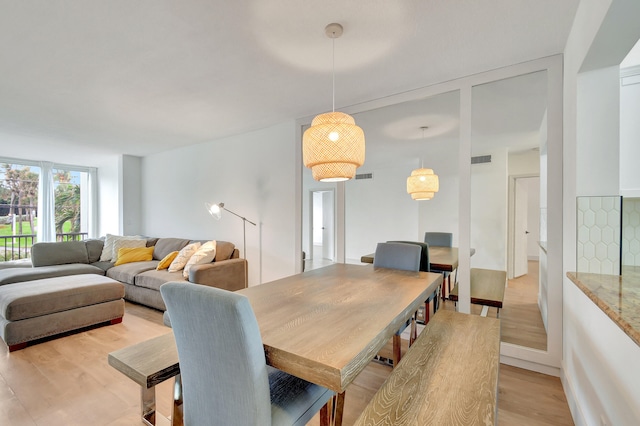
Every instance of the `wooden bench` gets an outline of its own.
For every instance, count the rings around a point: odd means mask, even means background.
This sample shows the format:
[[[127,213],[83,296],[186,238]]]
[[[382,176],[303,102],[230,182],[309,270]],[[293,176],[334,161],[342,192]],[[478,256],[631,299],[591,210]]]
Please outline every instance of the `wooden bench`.
[[[473,304],[483,305],[482,316],[487,316],[488,307],[496,307],[498,318],[503,304],[506,282],[506,271],[475,268],[470,269],[470,286],[471,298],[470,302]],[[456,284],[450,294],[448,298],[456,303],[458,300],[458,284]]]
[[[171,422],[172,426],[179,426],[183,424],[182,400],[182,390],[177,349],[173,333],[172,332],[109,353],[107,363],[128,377],[139,385],[141,389],[141,420],[146,425],[156,425],[156,409],[155,386],[168,379],[175,377],[174,390],[174,401],[172,409]]]
[[[356,426],[375,425],[413,426],[418,425],[494,425],[497,420],[497,406],[500,339],[500,319],[440,310],[435,314],[401,361],[374,396],[356,422]]]

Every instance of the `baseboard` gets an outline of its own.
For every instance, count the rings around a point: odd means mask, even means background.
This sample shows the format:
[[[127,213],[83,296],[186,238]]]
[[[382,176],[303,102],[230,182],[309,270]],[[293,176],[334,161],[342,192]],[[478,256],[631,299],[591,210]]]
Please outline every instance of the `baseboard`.
[[[511,357],[504,355],[500,355],[500,363],[524,369],[556,377],[560,377],[560,368],[554,367],[533,362]]]
[[[574,387],[570,378],[566,374],[566,370],[564,361],[562,361],[561,366],[561,373],[560,377],[561,381],[567,401],[575,426],[587,426],[586,420],[581,410],[575,397]]]

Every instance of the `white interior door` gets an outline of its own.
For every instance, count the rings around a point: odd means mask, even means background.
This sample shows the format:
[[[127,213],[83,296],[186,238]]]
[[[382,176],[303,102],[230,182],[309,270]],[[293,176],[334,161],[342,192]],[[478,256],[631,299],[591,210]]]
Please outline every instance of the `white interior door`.
[[[528,186],[523,179],[515,179],[514,233],[514,277],[519,277],[528,273],[528,262],[527,249],[528,245],[527,240],[528,232],[527,228],[528,222]]]
[[[333,261],[334,257],[334,244],[335,246],[334,237],[335,233],[334,228],[334,195],[333,191],[327,191],[322,193],[322,258]]]

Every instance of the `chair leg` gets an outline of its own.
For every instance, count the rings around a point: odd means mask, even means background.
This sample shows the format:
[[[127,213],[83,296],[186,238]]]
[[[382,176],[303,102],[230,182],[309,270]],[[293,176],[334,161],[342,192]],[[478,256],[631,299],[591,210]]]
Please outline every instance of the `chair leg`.
[[[394,334],[393,339],[393,367],[395,368],[398,364],[400,362],[401,356],[401,336],[397,334]]]

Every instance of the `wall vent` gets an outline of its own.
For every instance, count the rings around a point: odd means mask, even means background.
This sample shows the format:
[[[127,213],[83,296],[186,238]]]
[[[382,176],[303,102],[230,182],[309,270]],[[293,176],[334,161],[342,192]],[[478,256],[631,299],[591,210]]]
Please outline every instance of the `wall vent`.
[[[371,179],[373,178],[373,174],[371,173],[362,173],[360,174],[356,174],[355,177],[356,180],[367,179]]]
[[[471,158],[471,164],[490,163],[491,161],[491,155],[484,155],[482,156],[476,156]]]

